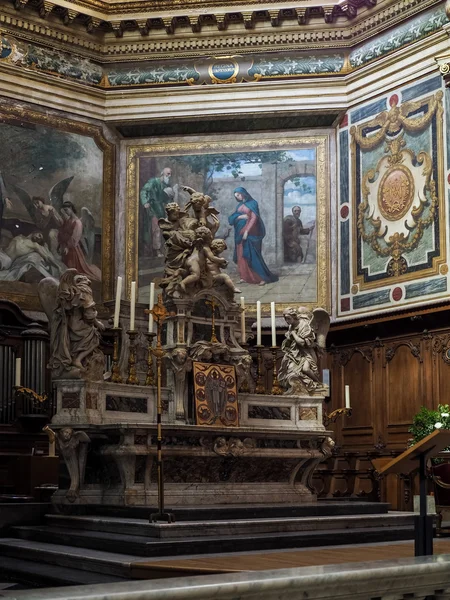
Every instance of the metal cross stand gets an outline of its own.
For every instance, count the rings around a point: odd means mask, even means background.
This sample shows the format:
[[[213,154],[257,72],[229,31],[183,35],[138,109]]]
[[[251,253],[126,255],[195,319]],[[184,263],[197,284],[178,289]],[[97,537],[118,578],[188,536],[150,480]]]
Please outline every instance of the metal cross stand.
[[[164,511],[164,482],[162,452],[162,400],[161,389],[162,367],[162,361],[165,351],[162,347],[161,338],[162,326],[168,314],[168,312],[163,303],[162,296],[160,293],[157,303],[152,310],[146,310],[145,313],[152,313],[157,329],[156,340],[156,347],[150,350],[156,358],[157,378],[157,474],[158,496],[158,512],[150,515],[150,522],[164,521],[171,523],[175,522],[175,516],[171,513]]]
[[[211,307],[212,313],[212,324],[211,339],[211,343],[218,343],[219,341],[216,335],[215,324],[215,309],[218,305],[215,301],[214,297],[211,297],[211,300],[205,300],[206,305]]]

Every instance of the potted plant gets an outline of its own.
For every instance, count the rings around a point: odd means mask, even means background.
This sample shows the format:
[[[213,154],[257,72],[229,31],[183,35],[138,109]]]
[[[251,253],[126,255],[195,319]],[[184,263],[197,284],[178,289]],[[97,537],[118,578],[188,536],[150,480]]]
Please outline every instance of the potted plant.
[[[450,512],[450,464],[447,459],[443,458],[442,455],[431,458],[430,473],[434,486],[434,492],[436,509],[439,519],[437,527],[437,534],[448,533],[447,531],[442,529],[443,512]],[[408,445],[412,446],[438,429],[450,429],[450,408],[449,404],[441,405],[435,410],[424,407],[421,407],[420,411],[414,416],[412,425],[408,431],[412,434]],[[446,448],[445,452],[449,452],[450,448]]]

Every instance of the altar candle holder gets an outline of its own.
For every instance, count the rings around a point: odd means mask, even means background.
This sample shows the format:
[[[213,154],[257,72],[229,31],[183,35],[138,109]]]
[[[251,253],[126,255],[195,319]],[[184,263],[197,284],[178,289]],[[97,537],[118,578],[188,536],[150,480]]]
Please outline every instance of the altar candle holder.
[[[136,339],[138,334],[138,330],[128,330],[127,333],[129,337],[129,345],[128,368],[128,375],[126,383],[132,385],[139,385],[139,381],[137,377],[136,368]]]
[[[119,342],[122,330],[119,326],[112,329],[114,338],[113,343],[113,357],[111,371],[111,381],[114,383],[123,383],[123,380],[120,374],[119,361]]]
[[[250,389],[248,379],[248,377],[244,377],[246,378],[243,380],[239,389],[239,392],[246,393],[250,393]],[[245,342],[241,341],[240,344],[243,349],[247,351],[248,351],[248,343],[244,341]],[[250,375],[250,369],[249,371],[249,377]]]
[[[153,340],[156,334],[153,332],[148,332],[145,334],[148,340],[147,368],[147,372],[145,384],[147,386],[155,386],[156,382],[154,370],[153,365],[153,358],[154,354],[153,349]]]
[[[271,349],[272,354],[273,370],[273,379],[271,393],[273,395],[282,395],[284,391],[282,387],[280,386],[278,378],[277,365],[277,354],[278,346],[272,346]]]
[[[328,414],[325,413],[323,417],[323,422],[326,427],[332,423],[335,423],[339,417],[344,417],[342,416],[351,417],[352,415],[352,407],[343,407],[335,410]]]
[[[263,362],[262,351],[264,347],[263,345],[256,345],[257,353],[257,378],[255,392],[257,394],[266,394],[266,389],[264,384],[263,373]]]

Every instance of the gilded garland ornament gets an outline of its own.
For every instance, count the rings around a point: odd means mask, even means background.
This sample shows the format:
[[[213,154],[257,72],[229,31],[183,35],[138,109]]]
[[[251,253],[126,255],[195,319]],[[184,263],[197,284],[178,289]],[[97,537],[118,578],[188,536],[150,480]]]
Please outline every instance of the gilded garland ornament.
[[[408,102],[400,106],[394,101],[390,111],[381,113],[371,122],[351,129],[353,149],[357,143],[362,151],[370,151],[385,142],[385,155],[379,159],[375,167],[362,174],[361,201],[357,210],[357,231],[362,240],[379,256],[387,258],[386,272],[389,277],[396,277],[407,274],[408,262],[405,255],[417,249],[425,232],[437,219],[439,206],[436,182],[434,178],[432,156],[423,150],[417,153],[407,146],[404,132],[419,133],[429,126],[433,117],[442,118],[442,93],[438,92],[435,96],[418,102]],[[418,117],[409,116],[418,112],[427,103],[429,109]],[[363,134],[363,130],[373,126],[375,132],[366,138]]]

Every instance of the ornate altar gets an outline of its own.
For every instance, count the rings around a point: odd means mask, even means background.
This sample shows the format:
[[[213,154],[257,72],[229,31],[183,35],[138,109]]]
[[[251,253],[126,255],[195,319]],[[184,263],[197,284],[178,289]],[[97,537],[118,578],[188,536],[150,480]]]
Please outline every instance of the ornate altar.
[[[183,210],[175,202],[166,206],[167,217],[159,222],[166,245],[166,266],[158,303],[148,311],[157,322],[156,346],[151,326],[146,336],[148,344],[146,386],[139,371],[139,352],[144,349],[141,334],[135,329],[133,304],[130,315],[121,315],[122,328],[116,315],[114,327],[114,362],[106,380],[88,376],[90,359],[97,356],[97,332],[100,328],[94,306],[77,302],[67,303],[67,295],[52,284],[52,297],[60,298],[52,330],[54,364],[59,366],[54,378],[57,395],[57,412],[52,422],[70,477],[70,489],[60,489],[52,499],[59,504],[157,505],[159,478],[163,478],[166,506],[205,505],[236,503],[299,503],[316,499],[311,478],[317,465],[331,453],[334,444],[323,424],[322,407],[324,389],[318,378],[317,357],[329,324],[328,315],[322,311],[304,314],[301,309],[291,309],[285,316],[289,328],[284,345],[279,384],[277,378],[277,347],[273,346],[274,389],[266,391],[261,378],[261,345],[257,346],[257,364],[254,370],[241,317],[242,310],[233,297],[240,291],[222,270],[226,263],[220,256],[226,242],[214,238],[220,221],[209,197],[189,189],[190,200]],[[87,361],[75,364],[59,360],[71,345],[82,346],[76,334],[81,327],[91,343],[86,345]],[[75,320],[78,329],[63,328]],[[166,372],[164,387],[161,375],[163,367]],[[90,298],[85,289],[83,298]]]

